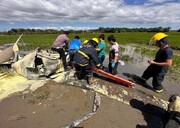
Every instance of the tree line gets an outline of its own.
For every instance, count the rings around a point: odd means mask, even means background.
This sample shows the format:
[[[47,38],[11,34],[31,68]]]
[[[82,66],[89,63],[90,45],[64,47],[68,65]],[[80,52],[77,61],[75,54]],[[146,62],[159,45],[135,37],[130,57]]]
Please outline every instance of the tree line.
[[[67,30],[71,33],[92,33],[96,32],[101,33],[113,33],[130,32],[169,32],[171,28],[169,27],[162,27],[146,28],[126,28],[110,27],[100,27],[96,29],[84,30]],[[47,29],[31,29],[27,28],[29,29],[19,28],[12,28],[12,29],[8,31],[0,32],[0,34],[12,35],[19,34],[59,34],[64,32],[64,30]],[[179,30],[176,31],[180,32],[180,28]]]

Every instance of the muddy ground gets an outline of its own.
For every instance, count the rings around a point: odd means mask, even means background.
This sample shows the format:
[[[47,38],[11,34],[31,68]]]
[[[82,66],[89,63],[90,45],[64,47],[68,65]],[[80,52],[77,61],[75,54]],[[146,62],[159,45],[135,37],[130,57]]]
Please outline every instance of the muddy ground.
[[[0,128],[59,128],[64,127],[71,124],[72,122],[89,113],[92,112],[95,91],[87,89],[84,89],[70,85],[57,83],[51,80],[43,86],[39,88],[35,91],[26,94],[21,92],[15,94],[5,99],[0,102]],[[170,80],[167,76],[164,82],[164,92],[161,94],[157,94],[150,89],[146,89],[138,85],[133,88],[125,86],[123,86],[119,83],[107,80],[102,79],[98,77],[95,78],[99,85],[103,85],[108,88],[108,95],[104,95],[103,93],[100,93],[101,97],[101,103],[99,108],[94,116],[78,125],[77,128],[144,128],[157,128],[160,126],[161,120],[158,114],[164,111],[160,104],[155,104],[156,100],[152,100],[154,95],[166,101],[173,94],[179,94],[180,90],[179,81],[174,81]],[[141,76],[146,67],[135,63],[126,63],[126,66],[119,66],[119,76],[127,79],[129,78],[123,74],[135,74]],[[123,100],[118,100],[112,96],[117,95]],[[147,107],[148,102],[152,108]],[[151,79],[147,82],[151,85]],[[105,66],[107,66],[107,62],[105,62]],[[71,82],[75,81],[73,78]],[[150,109],[147,112],[146,109]]]
[[[65,126],[71,124],[75,120],[84,115],[91,112],[92,110],[94,96],[94,92],[88,91],[84,91],[76,87],[59,84],[51,81],[41,87],[32,93],[24,95],[20,93],[10,97],[4,100],[0,103],[0,127],[3,128],[47,128],[57,128]],[[78,126],[78,127],[91,128],[123,128],[121,127],[127,128],[131,128],[143,126],[152,126],[156,124],[155,119],[159,120],[157,117],[141,111],[130,106],[109,98],[106,96],[100,95],[102,96],[101,103],[100,107],[95,115],[89,119]]]

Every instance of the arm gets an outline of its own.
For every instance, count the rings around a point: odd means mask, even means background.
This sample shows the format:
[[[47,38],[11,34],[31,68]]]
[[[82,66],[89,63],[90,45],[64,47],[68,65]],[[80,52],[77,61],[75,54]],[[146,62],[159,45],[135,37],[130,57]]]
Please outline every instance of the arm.
[[[96,49],[96,51],[100,52],[101,51],[106,47],[104,46],[103,42],[100,42],[100,43]]]
[[[118,60],[118,56],[115,56],[114,60],[112,60],[116,63]]]
[[[65,43],[64,47],[66,51],[67,50],[70,44],[69,45],[70,41],[69,43],[69,39],[66,35],[64,38],[64,45]]]
[[[171,66],[172,64],[172,59],[167,59],[166,62],[156,62],[152,60],[149,61],[149,62],[152,66],[154,64],[160,66]]]
[[[173,51],[171,49],[167,49],[165,52],[164,56],[166,56],[166,58],[165,62],[156,62],[152,60],[148,62],[151,64],[154,64],[160,66],[171,66],[172,64],[173,58],[172,60],[173,56]]]
[[[94,48],[89,49],[91,48],[88,49],[90,50],[88,55],[92,58],[96,66],[100,66],[100,61],[96,52]]]
[[[115,57],[114,57],[113,61],[116,63],[118,61],[119,53],[119,46],[117,44],[114,48]]]
[[[98,51],[102,50],[99,48],[94,49],[97,51]]]

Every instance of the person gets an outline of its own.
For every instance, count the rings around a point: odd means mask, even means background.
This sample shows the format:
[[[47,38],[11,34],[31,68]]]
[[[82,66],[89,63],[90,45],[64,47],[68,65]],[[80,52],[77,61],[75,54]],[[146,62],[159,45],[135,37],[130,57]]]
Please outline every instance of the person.
[[[78,78],[85,77],[85,80],[86,78],[88,84],[91,85],[93,84],[92,78],[93,80],[93,75],[92,68],[95,67],[100,68],[100,62],[96,51],[95,50],[96,46],[97,48],[98,42],[95,41],[97,40],[92,39],[88,41],[86,45],[85,45],[76,52],[74,56],[74,60],[76,72],[75,75]]]
[[[80,37],[76,35],[74,39],[71,41],[70,42],[69,49],[68,53],[69,51],[70,61],[70,65],[73,70],[73,59],[74,55],[79,49],[82,45],[81,40],[80,42]]]
[[[100,34],[102,35],[99,35],[99,39],[100,43],[99,41],[98,46],[96,49],[96,50],[98,54],[99,60],[100,58],[101,67],[103,67],[103,61],[105,60],[106,52],[106,45],[104,39],[104,34]]]
[[[68,48],[69,36],[68,38],[69,32],[68,31],[64,31],[64,33],[59,35],[56,39],[54,43],[52,44],[51,49],[58,52],[60,56],[60,60],[61,59],[63,63],[64,71],[67,71],[66,56],[65,52],[66,52]]]
[[[155,91],[155,92],[159,93],[163,92],[163,88],[162,83],[164,79],[165,75],[168,71],[169,66],[173,65],[172,64],[173,58],[173,51],[171,47],[169,46],[168,45],[169,41],[166,34],[164,33],[157,33],[151,38],[151,42],[155,43],[156,46],[160,48],[159,49],[158,52],[157,52],[154,60],[152,60],[148,61],[150,65],[148,67],[143,73],[144,74],[140,77],[144,80],[145,84],[147,80],[151,77],[153,78],[152,83],[153,87]]]
[[[166,118],[167,116],[164,128],[180,128],[180,96],[177,94],[172,95],[169,99],[169,102],[167,112],[165,116]]]
[[[86,45],[89,40],[88,41],[87,39],[83,41],[83,45]]]
[[[108,38],[108,42],[110,43],[109,58],[109,63],[108,68],[110,73],[114,75],[117,75],[118,73],[117,69],[118,65],[119,51],[119,46],[117,42],[116,43],[116,38],[112,35],[111,34]]]

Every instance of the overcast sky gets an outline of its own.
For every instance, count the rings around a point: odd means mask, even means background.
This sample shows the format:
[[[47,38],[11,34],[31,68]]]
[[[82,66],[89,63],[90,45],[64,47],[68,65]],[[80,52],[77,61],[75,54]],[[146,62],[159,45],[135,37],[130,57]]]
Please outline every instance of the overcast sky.
[[[158,26],[167,27],[171,27],[171,29],[180,29],[180,0],[0,0],[0,31],[7,30],[13,28],[39,28],[46,29],[50,28],[55,29],[83,29],[105,27],[127,27],[132,28],[147,27],[145,28],[154,27],[160,27]]]

